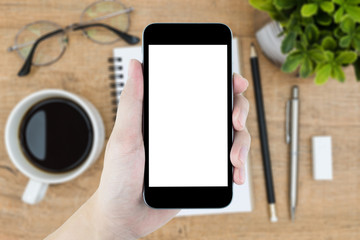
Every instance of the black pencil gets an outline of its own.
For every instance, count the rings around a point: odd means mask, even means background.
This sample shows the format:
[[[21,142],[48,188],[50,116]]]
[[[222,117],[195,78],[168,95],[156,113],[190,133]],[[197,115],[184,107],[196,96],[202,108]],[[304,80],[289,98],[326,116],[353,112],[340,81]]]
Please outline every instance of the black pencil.
[[[251,65],[255,96],[257,113],[261,146],[263,162],[265,178],[266,189],[267,193],[267,198],[269,206],[270,214],[270,222],[277,222],[276,210],[275,205],[275,196],[273,182],[271,164],[268,142],[266,123],[264,108],[262,92],[261,86],[261,82],[259,69],[258,60],[255,48],[253,44],[251,44],[250,53],[250,57]]]

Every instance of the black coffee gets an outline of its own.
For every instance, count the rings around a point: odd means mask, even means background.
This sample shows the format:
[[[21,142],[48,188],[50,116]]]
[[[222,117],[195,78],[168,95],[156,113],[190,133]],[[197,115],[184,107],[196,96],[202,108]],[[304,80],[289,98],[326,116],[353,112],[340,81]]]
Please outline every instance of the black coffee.
[[[67,99],[59,98],[51,98],[35,104],[25,115],[20,126],[20,141],[22,149],[28,160],[34,165],[41,169],[52,172],[64,172],[72,170],[82,164],[87,157],[91,149],[93,140],[93,129],[89,118],[85,111],[77,104]]]

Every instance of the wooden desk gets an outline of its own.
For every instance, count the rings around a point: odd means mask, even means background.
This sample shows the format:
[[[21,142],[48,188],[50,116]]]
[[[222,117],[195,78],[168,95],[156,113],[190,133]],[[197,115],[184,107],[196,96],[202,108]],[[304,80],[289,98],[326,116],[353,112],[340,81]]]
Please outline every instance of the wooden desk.
[[[332,81],[323,86],[315,86],[311,79],[299,79],[283,73],[260,54],[261,71],[276,194],[279,223],[270,224],[267,208],[262,164],[253,94],[251,84],[247,93],[251,106],[248,124],[252,138],[251,154],[255,209],[252,213],[212,216],[176,218],[159,230],[144,238],[148,240],[175,239],[206,239],[210,240],[241,239],[315,239],[319,240],[332,239],[360,239],[360,83],[356,83],[352,68],[346,70],[348,78],[344,84]],[[78,20],[81,12],[92,0],[73,1],[69,0],[57,1],[20,1],[0,0],[0,43],[1,49],[0,72],[0,239],[38,239],[47,235],[63,223],[97,188],[103,164],[103,155],[85,174],[71,182],[50,187],[44,201],[33,207],[21,202],[20,198],[28,179],[13,167],[6,152],[3,139],[5,122],[10,111],[20,99],[35,91],[46,88],[61,88],[81,95],[93,102],[100,112],[106,125],[106,137],[110,134],[113,123],[110,102],[107,58],[111,55],[113,46],[126,46],[120,42],[113,45],[96,45],[85,38],[79,33],[72,33],[67,51],[60,61],[50,66],[35,69],[30,76],[20,79],[16,75],[23,61],[14,53],[9,53],[4,50],[13,43],[14,36],[21,27],[27,23],[42,19],[55,21],[62,25],[70,24]],[[246,1],[230,0],[167,1],[123,0],[126,5],[136,7],[131,16],[130,32],[139,36],[146,25],[152,22],[222,22],[231,27],[235,36],[240,37],[242,47],[243,75],[251,81],[250,66],[248,59],[250,42],[254,41],[254,32],[264,18],[263,14],[253,10]],[[290,87],[294,84],[299,84],[301,93],[300,173],[299,202],[295,223],[290,222],[288,204],[288,155],[284,137],[285,103],[290,94]],[[312,179],[310,138],[314,135],[331,135],[333,139],[334,181],[329,182],[317,182]]]

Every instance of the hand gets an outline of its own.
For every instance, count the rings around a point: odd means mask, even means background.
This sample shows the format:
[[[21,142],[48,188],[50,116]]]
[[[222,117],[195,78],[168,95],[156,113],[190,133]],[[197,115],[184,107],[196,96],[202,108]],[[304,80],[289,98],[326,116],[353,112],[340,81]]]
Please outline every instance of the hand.
[[[141,63],[135,60],[131,60],[129,70],[129,78],[120,99],[115,125],[106,148],[104,166],[99,187],[91,198],[60,228],[50,238],[55,239],[63,237],[67,239],[89,239],[98,237],[102,239],[135,239],[148,234],[162,226],[177,214],[180,210],[152,209],[144,203],[142,194],[144,173],[145,155],[142,134],[143,75]],[[234,183],[241,184],[245,181],[245,164],[250,146],[250,136],[245,126],[249,108],[249,104],[245,97],[241,95],[247,88],[249,82],[236,73],[233,78],[234,96],[233,124],[235,131],[233,146],[231,150],[230,158],[234,168],[233,177]]]

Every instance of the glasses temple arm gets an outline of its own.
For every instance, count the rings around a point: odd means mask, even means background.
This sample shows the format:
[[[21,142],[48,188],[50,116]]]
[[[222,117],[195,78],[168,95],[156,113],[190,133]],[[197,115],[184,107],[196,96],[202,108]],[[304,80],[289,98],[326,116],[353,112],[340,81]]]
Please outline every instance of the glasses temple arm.
[[[137,44],[140,40],[138,37],[130,35],[124,32],[110,26],[105,24],[99,23],[92,23],[94,24],[78,25],[73,27],[74,32],[75,31],[78,30],[82,30],[91,27],[103,27],[111,31],[117,35],[129,44]]]
[[[62,33],[66,30],[62,29],[59,29],[42,36],[35,41],[31,49],[29,54],[26,59],[22,67],[18,73],[18,75],[19,77],[28,75],[30,73],[33,57],[36,49],[39,44],[40,43],[45,40],[51,37],[60,33]]]
[[[7,51],[10,52],[11,52],[18,49],[25,47],[26,47],[35,43],[35,41],[29,41],[31,42],[27,42],[22,44],[15,45],[8,47]]]
[[[111,13],[107,15],[101,16],[93,19],[87,20],[89,21],[82,22],[82,24],[85,24],[99,21],[113,17],[123,14],[129,13],[133,11],[135,9],[132,7],[128,7],[130,8],[125,9],[115,12]]]

